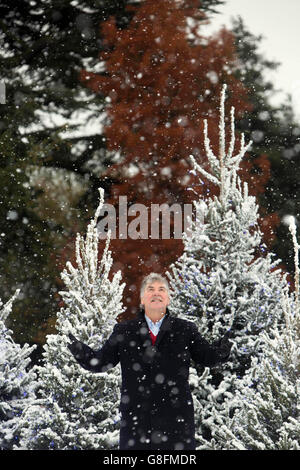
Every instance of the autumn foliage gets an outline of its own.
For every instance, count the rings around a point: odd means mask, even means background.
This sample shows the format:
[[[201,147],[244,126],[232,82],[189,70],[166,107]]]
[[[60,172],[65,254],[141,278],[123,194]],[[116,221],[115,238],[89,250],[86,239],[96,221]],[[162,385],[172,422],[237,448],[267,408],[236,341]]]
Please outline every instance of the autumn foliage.
[[[108,151],[120,155],[101,177],[111,181],[111,189],[106,201],[118,207],[119,196],[127,196],[129,205],[135,203],[143,204],[150,208],[151,204],[191,203],[199,195],[204,198],[216,193],[216,189],[204,179],[201,185],[190,171],[189,154],[193,154],[203,165],[207,165],[203,145],[203,120],[207,118],[211,142],[216,152],[218,147],[219,98],[222,85],[227,82],[228,96],[226,103],[226,115],[234,105],[236,119],[241,118],[250,107],[247,97],[247,91],[233,73],[239,66],[234,46],[234,39],[231,33],[225,29],[210,38],[202,35],[206,21],[204,15],[193,1],[155,0],[146,0],[139,6],[131,6],[133,17],[127,29],[118,29],[114,18],[110,18],[101,27],[104,48],[99,57],[106,70],[101,74],[82,70],[80,79],[88,87],[107,98],[107,121],[104,131]],[[121,239],[117,238],[112,241],[111,247],[116,261],[115,268],[122,269],[124,278],[128,286],[125,301],[129,307],[128,316],[139,304],[139,284],[142,276],[152,271],[165,272],[182,251],[182,241],[178,239]],[[269,176],[269,166],[267,157],[263,155],[256,160],[246,159],[241,172],[242,179],[247,180],[252,194],[256,195],[263,191]],[[240,145],[237,137],[236,146]]]

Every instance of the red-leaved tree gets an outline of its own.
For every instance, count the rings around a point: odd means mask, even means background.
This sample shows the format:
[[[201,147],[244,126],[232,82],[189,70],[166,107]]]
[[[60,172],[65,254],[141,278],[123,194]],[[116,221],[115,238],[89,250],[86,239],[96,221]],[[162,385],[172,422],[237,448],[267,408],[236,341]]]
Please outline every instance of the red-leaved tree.
[[[118,29],[114,17],[102,24],[103,50],[99,58],[105,65],[105,73],[97,74],[84,70],[80,78],[89,88],[107,97],[107,119],[104,131],[108,151],[117,153],[119,157],[101,177],[113,182],[107,201],[118,211],[120,196],[127,196],[128,206],[137,203],[145,205],[149,210],[149,235],[147,239],[120,238],[118,233],[111,246],[116,261],[115,268],[122,270],[127,286],[125,298],[128,308],[127,317],[139,306],[139,284],[142,276],[152,271],[164,273],[182,252],[182,241],[176,238],[162,239],[151,239],[150,214],[154,204],[187,204],[200,195],[205,198],[216,194],[217,190],[206,180],[200,185],[190,171],[189,154],[193,154],[206,165],[206,158],[203,147],[203,120],[207,118],[212,145],[216,150],[218,146],[218,127],[220,91],[225,82],[228,87],[228,97],[226,103],[226,115],[234,105],[236,118],[241,118],[246,110],[250,109],[246,90],[234,73],[239,66],[234,46],[234,37],[225,28],[213,37],[205,37],[202,33],[206,21],[204,15],[193,0],[145,0],[139,7],[131,6],[133,17],[127,29]],[[269,163],[266,155],[262,155],[254,161],[248,156],[241,171],[242,179],[248,181],[251,194],[257,195],[262,192],[269,177]],[[131,215],[127,223],[135,219]],[[240,145],[238,137],[235,145]],[[272,224],[278,222],[273,217]]]

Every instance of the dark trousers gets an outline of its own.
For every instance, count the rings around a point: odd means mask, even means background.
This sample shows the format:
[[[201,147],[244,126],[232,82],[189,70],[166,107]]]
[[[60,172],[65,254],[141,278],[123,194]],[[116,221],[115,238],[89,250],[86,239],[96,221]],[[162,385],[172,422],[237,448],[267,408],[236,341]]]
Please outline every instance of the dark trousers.
[[[157,420],[157,426],[154,425],[150,426],[145,416],[137,416],[132,413],[123,412],[120,427],[120,435],[119,450],[195,450],[196,446],[194,435],[194,429],[192,429],[183,422],[179,423],[173,423],[171,418],[168,420]]]

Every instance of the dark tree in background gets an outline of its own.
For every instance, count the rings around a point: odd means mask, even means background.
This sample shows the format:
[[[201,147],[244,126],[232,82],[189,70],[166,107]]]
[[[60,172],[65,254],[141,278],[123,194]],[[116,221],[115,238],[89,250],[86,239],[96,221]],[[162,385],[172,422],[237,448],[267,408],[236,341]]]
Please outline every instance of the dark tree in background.
[[[1,298],[8,298],[17,286],[22,290],[10,320],[18,341],[44,341],[43,324],[58,311],[56,295],[58,274],[57,257],[84,222],[87,214],[97,197],[98,178],[85,165],[96,152],[99,166],[104,158],[102,133],[74,133],[81,123],[76,122],[76,112],[89,112],[85,121],[91,121],[103,111],[103,100],[83,89],[78,79],[79,69],[96,59],[101,42],[99,38],[99,23],[110,14],[116,14],[121,25],[128,21],[124,8],[125,2],[118,1],[73,3],[69,1],[3,1],[0,6],[0,77],[6,88],[6,103],[0,106],[0,156],[1,160],[0,177],[2,191],[0,209],[1,235],[0,254]]]
[[[269,60],[261,54],[260,47],[263,41],[263,35],[257,37],[249,31],[242,18],[238,17],[232,22],[232,31],[235,36],[235,46],[241,62],[241,68],[237,70],[237,76],[247,88],[249,99],[252,105],[252,109],[246,112],[243,118],[237,122],[237,128],[243,131],[247,137],[253,140],[251,155],[255,158],[261,154],[266,154],[270,162],[270,177],[266,185],[265,191],[259,195],[260,213],[263,215],[270,214],[277,218],[275,225],[269,224],[269,227],[262,226],[262,230],[267,230],[271,227],[273,232],[269,234],[269,245],[283,262],[289,273],[294,274],[293,247],[287,224],[285,222],[285,216],[292,215],[299,219],[300,213],[299,184],[300,178],[300,126],[295,117],[291,103],[288,95],[285,101],[278,105],[271,104],[271,99],[278,93],[269,77],[269,73],[275,71],[280,67],[280,63]]]

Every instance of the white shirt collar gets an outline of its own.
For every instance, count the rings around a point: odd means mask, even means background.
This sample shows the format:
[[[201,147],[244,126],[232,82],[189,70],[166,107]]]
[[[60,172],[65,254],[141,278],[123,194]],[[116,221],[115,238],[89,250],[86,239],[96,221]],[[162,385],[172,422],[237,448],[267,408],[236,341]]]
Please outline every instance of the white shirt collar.
[[[145,313],[145,318],[147,322],[149,328],[155,336],[157,335],[161,325],[165,317],[165,315],[158,321],[157,322],[153,322]]]

